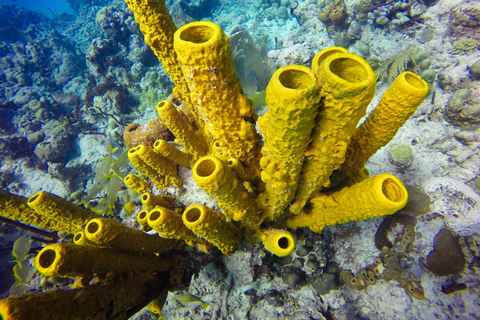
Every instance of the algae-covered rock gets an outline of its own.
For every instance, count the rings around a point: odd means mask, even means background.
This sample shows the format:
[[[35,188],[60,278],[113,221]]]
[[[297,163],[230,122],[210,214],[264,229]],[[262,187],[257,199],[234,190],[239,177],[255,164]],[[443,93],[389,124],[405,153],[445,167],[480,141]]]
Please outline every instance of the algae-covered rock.
[[[401,145],[395,144],[390,147],[389,152],[389,158],[392,163],[401,169],[405,169],[409,167],[412,161],[413,157],[413,152],[412,148],[408,145]]]
[[[159,117],[151,118],[147,123],[141,125],[134,123],[129,124],[125,129],[123,134],[124,142],[128,148],[132,148],[141,144],[152,146],[156,140],[160,139],[168,141],[174,140],[174,136],[168,129]]]
[[[445,109],[445,116],[446,120],[456,125],[469,124],[476,124],[480,123],[480,100],[478,96],[472,94],[472,90],[468,89],[458,89],[454,94],[449,100]]]
[[[449,229],[443,229],[435,236],[434,243],[434,249],[427,255],[426,268],[433,273],[439,276],[455,275],[461,273],[465,268],[466,260],[459,242],[459,237],[456,237]]]
[[[428,70],[424,70],[421,74],[422,79],[431,84],[434,82],[437,75],[435,71],[431,69],[426,69]]]
[[[471,76],[475,79],[480,80],[480,60],[476,62],[473,65],[469,66],[469,71]]]

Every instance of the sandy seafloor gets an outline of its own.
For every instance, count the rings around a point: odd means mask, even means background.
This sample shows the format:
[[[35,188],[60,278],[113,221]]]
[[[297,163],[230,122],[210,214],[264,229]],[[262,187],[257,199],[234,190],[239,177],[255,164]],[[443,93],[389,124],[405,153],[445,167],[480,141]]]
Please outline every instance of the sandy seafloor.
[[[479,263],[480,197],[475,189],[480,170],[480,132],[476,125],[459,125],[445,119],[445,111],[454,92],[462,88],[471,88],[473,103],[480,103],[480,82],[471,76],[468,67],[480,60],[479,48],[462,52],[454,51],[450,20],[452,13],[460,8],[480,6],[479,1],[442,0],[431,1],[417,20],[399,26],[390,24],[385,26],[364,22],[357,31],[357,40],[349,43],[347,48],[354,53],[359,53],[359,43],[367,44],[372,54],[384,60],[396,55],[412,44],[423,49],[431,60],[431,69],[449,80],[433,82],[430,94],[387,146],[379,150],[366,165],[372,175],[386,172],[396,175],[407,185],[425,188],[433,196],[429,212],[418,218],[412,250],[403,261],[403,266],[419,278],[425,291],[425,300],[416,300],[394,281],[379,281],[362,292],[344,286],[320,297],[311,285],[290,287],[281,280],[282,266],[276,262],[270,264],[275,270],[259,272],[269,255],[260,244],[244,246],[230,257],[221,257],[215,262],[201,268],[184,291],[198,296],[210,304],[206,311],[197,303],[181,305],[170,292],[162,315],[167,319],[321,319],[326,308],[338,319],[480,319],[480,267]],[[91,63],[86,63],[82,71],[72,70],[56,78],[57,90],[47,90],[34,81],[21,81],[23,73],[33,77],[28,68],[14,70],[3,61],[2,109],[10,108],[1,123],[10,122],[1,134],[2,143],[0,171],[2,189],[27,197],[42,189],[66,198],[78,190],[86,190],[92,185],[95,168],[107,153],[107,144],[121,145],[122,126],[109,119],[83,111],[87,83],[86,74],[93,74],[100,83],[106,77]],[[263,39],[267,45],[270,62],[277,67],[293,63],[308,65],[316,52],[335,43],[318,17],[320,1],[269,1],[269,6],[261,6],[259,1],[240,1],[220,0],[213,10],[201,18],[219,23],[228,35],[238,26],[245,26],[253,37]],[[379,253],[373,242],[374,235],[382,218],[325,228],[322,240],[315,243],[329,242],[329,255],[319,253],[318,260],[326,259],[354,272],[372,263]],[[36,61],[48,61],[58,59],[84,59],[92,49],[92,40],[109,38],[95,18],[104,6],[114,6],[128,12],[124,3],[93,1],[93,5],[79,5],[75,15],[64,17],[55,29],[75,45],[74,53],[69,56],[68,51],[36,53]],[[464,228],[460,242],[466,261],[466,269],[458,275],[438,277],[425,268],[426,257],[433,247],[433,238],[445,225],[444,216],[455,214],[460,221],[452,224]],[[58,124],[59,115],[66,115],[76,109],[84,121],[79,128],[100,133],[95,135],[68,132],[68,147],[58,152],[66,152],[65,156],[46,161],[36,154],[32,134],[42,130],[47,138]],[[117,48],[116,54],[131,63],[118,68],[140,76],[127,86],[141,87],[129,92],[134,95],[152,85],[145,74],[150,71],[165,77],[154,83],[166,86],[157,90],[167,95],[170,84],[159,64],[143,65]],[[215,202],[196,187],[188,169],[180,172],[184,183],[182,190],[168,189],[185,205],[201,202],[215,206]],[[31,99],[47,98],[60,91],[78,97],[81,102],[76,108],[62,103],[62,99],[54,99],[55,110],[46,109],[47,116],[34,118],[27,105]],[[127,112],[112,111],[122,123],[135,122],[143,124],[156,113],[148,108],[139,111],[139,99],[130,99]],[[405,169],[391,162],[388,150],[394,144],[409,145],[413,151],[412,163]],[[26,150],[12,157],[12,136],[21,140],[28,138]],[[440,289],[453,283],[465,283],[467,289],[447,295]],[[31,59],[33,55],[25,43],[16,45],[18,59]],[[372,110],[388,86],[385,82],[378,82],[375,97],[368,110]],[[418,36],[427,28],[434,31],[433,39],[421,43]],[[110,100],[97,96],[92,101],[108,109]],[[170,1],[167,5],[171,8],[188,8],[188,3]],[[156,319],[149,311],[143,310],[135,319]],[[349,17],[359,1],[346,0]],[[37,36],[45,36],[45,24],[39,18]],[[130,42],[130,49],[144,47],[143,40],[138,35],[136,47]],[[479,40],[479,24],[471,36]],[[110,67],[115,80],[124,79]],[[9,56],[9,51],[3,46],[2,59]],[[37,122],[36,129],[24,123]],[[256,290],[253,296],[244,293],[252,289]],[[22,30],[33,27],[25,23]],[[58,75],[61,69],[50,73]]]

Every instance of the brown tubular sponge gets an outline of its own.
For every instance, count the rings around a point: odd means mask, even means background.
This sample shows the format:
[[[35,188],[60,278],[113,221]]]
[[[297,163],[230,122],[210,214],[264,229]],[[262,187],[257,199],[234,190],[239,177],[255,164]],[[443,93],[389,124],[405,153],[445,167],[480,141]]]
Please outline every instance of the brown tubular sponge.
[[[131,252],[146,253],[162,253],[171,250],[177,246],[178,242],[171,239],[167,239],[161,238],[156,235],[150,235],[138,230],[130,228],[120,223],[110,219],[102,218],[98,218],[90,221],[85,228],[85,235],[88,240],[100,246],[105,246],[127,251]]]
[[[10,297],[0,301],[0,319],[7,320],[28,320],[67,319],[71,320],[90,319],[125,319],[129,318],[130,309],[142,304],[149,294],[149,286],[150,282],[144,283],[140,283],[128,280],[116,281],[111,286],[97,284],[70,290],[57,290],[40,293],[29,293],[25,295]]]
[[[47,217],[47,219],[53,219],[59,221],[62,225],[64,231],[74,234],[82,230],[89,220],[99,217],[89,210],[79,207],[55,195],[42,191],[40,191],[28,199],[27,203],[30,208],[34,209],[37,214]]]
[[[49,276],[74,278],[91,276],[95,274],[104,275],[108,272],[114,272],[118,274],[124,274],[130,271],[144,271],[150,269],[154,271],[169,271],[175,264],[177,260],[171,257],[167,258],[150,255],[141,255],[134,253],[130,253],[108,248],[100,248],[96,247],[71,244],[53,244],[45,247],[39,252],[35,260],[35,264],[38,271],[44,275]]]

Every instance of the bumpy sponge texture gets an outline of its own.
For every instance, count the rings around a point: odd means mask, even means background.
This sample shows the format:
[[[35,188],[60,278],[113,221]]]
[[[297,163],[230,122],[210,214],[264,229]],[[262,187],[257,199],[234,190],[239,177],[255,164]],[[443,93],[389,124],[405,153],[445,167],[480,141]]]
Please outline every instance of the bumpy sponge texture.
[[[213,154],[223,159],[236,158],[252,167],[255,160],[252,156],[252,149],[256,144],[258,137],[253,126],[248,120],[253,114],[254,110],[253,104],[244,94],[240,83],[235,71],[229,43],[227,37],[220,27],[214,23],[206,21],[200,21],[187,24],[178,29],[174,36],[174,47],[191,94],[192,102],[196,105],[205,125],[204,129],[213,150]]]
[[[259,119],[259,127],[264,135],[264,144],[260,165],[262,169],[261,176],[262,180],[265,184],[266,190],[263,196],[263,204],[271,220],[275,220],[294,198],[303,162],[304,152],[310,140],[310,135],[315,123],[315,119],[320,103],[319,90],[314,73],[308,68],[303,66],[291,65],[277,70],[273,75],[266,89],[266,101],[269,111]]]
[[[209,195],[217,200],[220,208],[224,210],[224,213],[229,220],[242,221],[249,229],[256,229],[259,222],[258,214],[258,207],[255,200],[251,194],[247,191],[234,172],[230,170],[225,162],[214,156],[206,156],[198,160],[194,166],[192,172],[193,177],[199,187],[206,191]]]
[[[402,182],[394,176],[388,173],[384,173],[366,179],[350,187],[345,188],[329,195],[320,194],[311,199],[312,208],[307,212],[300,215],[292,216],[286,220],[285,226],[294,229],[301,227],[307,227],[314,232],[320,233],[326,225],[334,225],[351,221],[358,221],[390,215],[403,208],[406,204],[408,197],[408,193]]]
[[[346,160],[340,170],[347,172],[350,176],[355,177],[358,170],[364,166],[370,157],[374,154],[382,147],[392,140],[398,130],[408,119],[425,98],[429,91],[429,86],[421,77],[411,72],[402,72],[395,80],[390,87],[386,90],[379,103],[366,120],[358,129],[353,137],[347,151]]]
[[[369,64],[362,58],[353,54],[338,53],[331,55],[324,59],[317,71],[317,77],[321,92],[323,107],[319,113],[318,120],[312,133],[312,140],[305,154],[305,160],[302,170],[300,182],[295,198],[295,202],[289,208],[295,214],[299,214],[308,200],[323,187],[329,186],[330,182],[329,178],[333,171],[345,161],[345,155],[351,136],[355,132],[358,121],[365,115],[367,106],[374,97],[376,81],[376,77]]]

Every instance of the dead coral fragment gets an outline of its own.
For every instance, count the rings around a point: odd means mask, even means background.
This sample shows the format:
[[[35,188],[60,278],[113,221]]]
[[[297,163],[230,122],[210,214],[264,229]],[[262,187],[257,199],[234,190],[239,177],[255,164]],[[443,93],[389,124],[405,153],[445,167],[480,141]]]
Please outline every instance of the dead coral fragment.
[[[347,16],[347,11],[346,6],[344,0],[336,0],[335,2],[321,12],[318,17],[324,24],[329,25],[333,24],[334,25],[340,25],[344,23]]]

